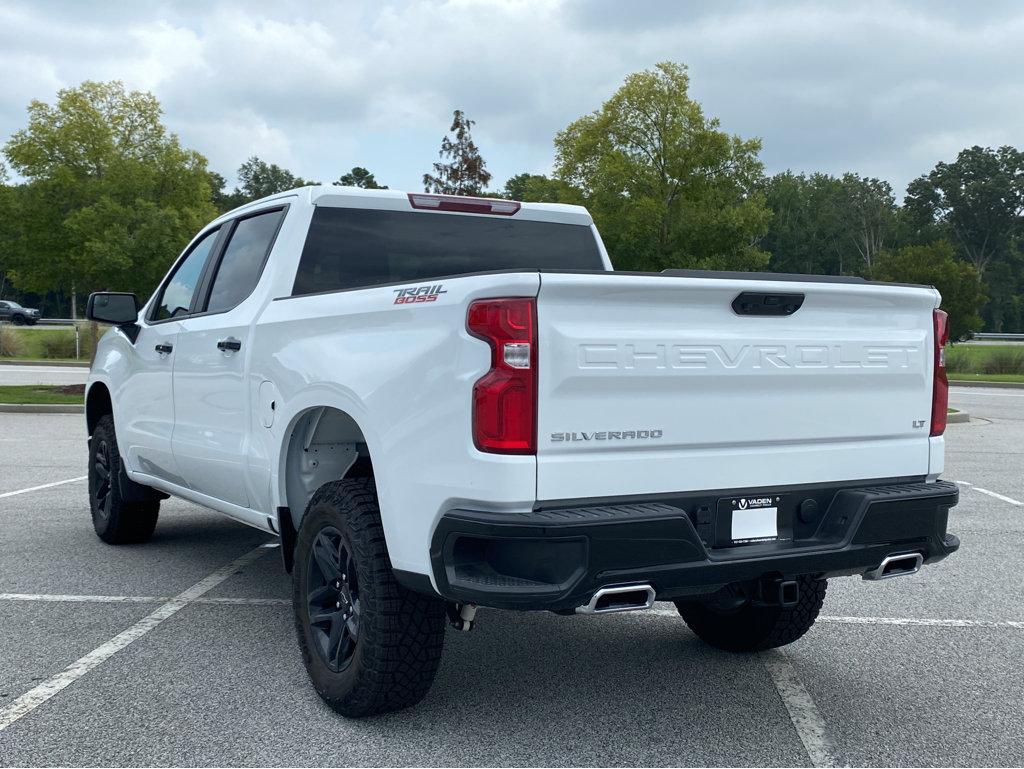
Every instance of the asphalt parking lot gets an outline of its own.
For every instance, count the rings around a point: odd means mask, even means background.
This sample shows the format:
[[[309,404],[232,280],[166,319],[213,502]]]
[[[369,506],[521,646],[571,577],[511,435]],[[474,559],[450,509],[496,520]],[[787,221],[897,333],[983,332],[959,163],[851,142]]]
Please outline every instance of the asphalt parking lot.
[[[347,722],[325,708],[308,684],[293,637],[288,582],[269,537],[185,502],[165,501],[156,535],[148,545],[112,548],[92,533],[85,493],[85,434],[82,416],[0,413],[0,765],[694,765],[1023,765],[1024,744],[1024,389],[954,389],[952,402],[972,412],[973,423],[948,427],[946,478],[962,482],[962,496],[949,525],[964,543],[957,554],[915,576],[875,584],[852,578],[831,581],[822,619],[803,640],[780,651],[743,658],[701,645],[667,604],[651,612],[590,618],[483,611],[472,634],[448,633],[443,666],[430,696],[415,709],[375,719]]]

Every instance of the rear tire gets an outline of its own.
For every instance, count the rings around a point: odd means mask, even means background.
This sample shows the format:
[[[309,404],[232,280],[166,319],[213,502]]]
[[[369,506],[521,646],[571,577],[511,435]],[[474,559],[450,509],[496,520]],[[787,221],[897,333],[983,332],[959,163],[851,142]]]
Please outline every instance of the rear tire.
[[[107,414],[100,418],[90,441],[88,480],[90,507],[94,528],[98,536],[105,542],[116,545],[146,542],[152,535],[158,519],[159,501],[127,502],[122,497],[121,477],[124,472],[118,448],[112,415]]]
[[[802,637],[813,625],[821,609],[826,592],[827,582],[808,575],[798,576],[799,596],[796,605],[789,607],[754,605],[748,601],[737,606],[725,606],[715,600],[695,601],[677,601],[676,606],[683,619],[693,632],[706,643],[722,650],[739,653],[755,652],[787,645]]]
[[[306,510],[297,536],[293,572],[293,606],[296,631],[306,669],[316,691],[332,709],[347,717],[361,717],[399,710],[416,704],[427,694],[440,664],[446,621],[445,602],[406,589],[396,581],[386,547],[373,478],[356,478],[325,484],[315,493]]]

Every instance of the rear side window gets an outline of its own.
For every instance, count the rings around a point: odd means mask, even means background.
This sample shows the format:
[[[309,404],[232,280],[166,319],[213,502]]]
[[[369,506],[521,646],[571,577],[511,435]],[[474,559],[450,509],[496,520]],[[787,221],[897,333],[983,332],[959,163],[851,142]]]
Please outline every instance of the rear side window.
[[[206,310],[210,312],[222,312],[233,308],[250,295],[258,282],[266,259],[283,216],[284,210],[274,210],[239,220],[225,248],[214,278]]]
[[[540,269],[604,270],[604,265],[590,226],[531,221],[502,217],[485,217],[324,207],[315,211],[301,258],[292,293],[298,295],[400,282],[411,282],[445,276],[497,270]]]
[[[214,229],[204,235],[193,247],[185,259],[181,261],[163,288],[150,320],[157,321],[180,317],[188,314],[208,257],[217,239],[218,229]]]

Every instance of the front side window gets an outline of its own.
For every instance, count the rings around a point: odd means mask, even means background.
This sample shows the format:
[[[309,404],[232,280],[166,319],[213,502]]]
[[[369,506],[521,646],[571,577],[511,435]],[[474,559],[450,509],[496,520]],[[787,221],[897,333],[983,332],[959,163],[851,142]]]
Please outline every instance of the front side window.
[[[251,294],[259,280],[265,261],[285,211],[279,209],[247,217],[238,222],[225,249],[215,276],[206,309],[210,312],[221,312],[232,309]]]
[[[183,317],[189,313],[193,297],[198,287],[205,264],[216,241],[219,228],[207,233],[192,249],[188,255],[178,266],[164,287],[151,320],[157,321]]]

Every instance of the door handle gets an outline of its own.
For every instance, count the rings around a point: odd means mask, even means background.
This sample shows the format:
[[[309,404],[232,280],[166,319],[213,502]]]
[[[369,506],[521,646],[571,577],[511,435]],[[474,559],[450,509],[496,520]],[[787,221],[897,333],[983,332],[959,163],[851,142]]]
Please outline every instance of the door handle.
[[[225,339],[224,339],[217,342],[217,349],[227,352],[229,351],[234,352],[240,351],[241,346],[241,341],[230,337]]]
[[[160,343],[155,345],[155,351],[162,355],[168,354],[172,352],[173,348],[171,344],[164,343]]]

